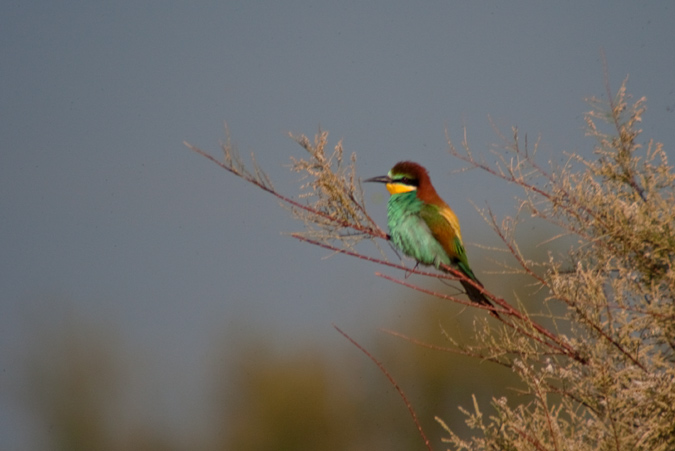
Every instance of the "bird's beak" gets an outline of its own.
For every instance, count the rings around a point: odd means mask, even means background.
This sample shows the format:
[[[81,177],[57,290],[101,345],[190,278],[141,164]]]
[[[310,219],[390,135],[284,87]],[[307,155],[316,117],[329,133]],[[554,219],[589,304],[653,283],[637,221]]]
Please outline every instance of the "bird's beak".
[[[388,184],[392,182],[392,179],[387,175],[383,176],[381,176],[370,178],[363,181],[365,182],[372,182],[383,183]]]

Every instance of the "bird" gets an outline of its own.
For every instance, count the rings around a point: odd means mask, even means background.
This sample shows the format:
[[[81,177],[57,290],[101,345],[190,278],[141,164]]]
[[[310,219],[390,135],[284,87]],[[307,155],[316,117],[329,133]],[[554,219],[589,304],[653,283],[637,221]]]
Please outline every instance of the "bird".
[[[395,164],[387,175],[370,178],[363,181],[385,184],[390,196],[387,207],[389,237],[395,248],[423,265],[433,266],[442,271],[447,272],[443,265],[456,268],[475,284],[463,279],[459,280],[472,302],[490,307],[492,316],[499,317],[490,301],[477,286],[483,286],[471,269],[462,239],[459,221],[455,213],[437,193],[432,184],[427,170],[419,164],[411,161],[402,161]]]

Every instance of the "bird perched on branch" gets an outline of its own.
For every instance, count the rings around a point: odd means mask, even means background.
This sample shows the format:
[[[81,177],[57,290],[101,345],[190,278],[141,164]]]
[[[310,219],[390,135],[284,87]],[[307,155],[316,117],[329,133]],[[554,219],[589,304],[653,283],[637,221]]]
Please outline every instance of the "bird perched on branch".
[[[452,210],[439,196],[431,183],[427,170],[419,164],[408,161],[398,162],[387,175],[371,178],[364,181],[384,183],[391,196],[387,208],[390,237],[395,247],[408,256],[425,265],[432,265],[439,269],[447,272],[442,265],[455,267],[476,285],[467,280],[459,280],[471,301],[494,308],[492,304],[477,286],[483,287],[481,282],[476,277],[469,265],[468,259],[463,245],[458,218]],[[494,316],[498,317],[497,312],[491,311]]]

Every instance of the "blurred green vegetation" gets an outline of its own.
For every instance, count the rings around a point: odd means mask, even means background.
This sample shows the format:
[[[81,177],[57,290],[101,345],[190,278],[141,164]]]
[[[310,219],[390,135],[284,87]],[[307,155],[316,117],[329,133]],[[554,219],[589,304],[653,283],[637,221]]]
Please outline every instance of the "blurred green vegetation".
[[[212,346],[222,351],[213,362],[208,362],[211,379],[207,410],[214,413],[208,423],[182,435],[171,428],[153,427],[154,421],[125,411],[123,400],[133,395],[130,382],[139,377],[135,372],[141,353],[153,350],[127,349],[109,328],[76,321],[43,334],[27,362],[27,397],[34,413],[44,427],[47,450],[128,450],[169,451],[185,449],[210,451],[225,450],[407,450],[424,448],[421,439],[401,398],[373,363],[347,341],[337,350],[314,344],[310,336],[303,348],[282,352],[265,331],[240,333]],[[439,448],[443,431],[433,418],[438,415],[458,431],[467,431],[457,406],[470,407],[472,393],[486,403],[493,397],[512,392],[519,382],[509,370],[464,356],[426,347],[375,329],[370,337],[356,338],[384,364],[408,396],[432,444]],[[461,341],[467,341],[472,335],[473,310],[403,289],[400,294],[406,307],[390,330],[440,348],[446,345],[444,332]],[[488,283],[498,283],[505,294],[516,288],[517,280],[509,278],[500,282],[487,276]],[[438,282],[437,290],[454,290]],[[155,407],[147,408],[151,416]],[[177,393],[183,387],[172,387]]]

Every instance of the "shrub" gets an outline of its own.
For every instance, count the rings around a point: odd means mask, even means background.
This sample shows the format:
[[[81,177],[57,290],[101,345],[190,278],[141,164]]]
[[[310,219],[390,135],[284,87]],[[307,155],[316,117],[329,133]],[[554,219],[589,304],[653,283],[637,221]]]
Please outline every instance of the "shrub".
[[[449,350],[508,367],[518,375],[526,389],[515,400],[493,399],[494,415],[485,417],[476,401],[472,411],[463,410],[475,435],[468,439],[461,438],[438,419],[448,436],[443,440],[455,450],[493,449],[516,450],[675,450],[675,248],[675,177],[662,145],[651,141],[641,144],[639,127],[645,108],[645,98],[630,104],[625,81],[610,101],[590,100],[592,110],[586,114],[587,134],[596,141],[593,160],[569,153],[566,165],[544,169],[535,162],[536,144],[532,150],[515,130],[493,166],[475,158],[465,140],[459,150],[449,141],[452,156],[524,190],[513,217],[498,221],[489,209],[482,213],[517,264],[508,270],[528,276],[547,300],[541,311],[528,311],[518,299],[515,306],[492,293],[486,293],[498,308],[500,320],[476,320],[472,344],[451,341]],[[294,138],[308,153],[308,157],[293,160],[292,169],[304,175],[302,202],[277,192],[267,176],[254,161],[252,170],[247,168],[229,141],[223,146],[225,158],[221,161],[194,146],[186,145],[230,172],[276,196],[305,226],[305,230],[291,235],[297,239],[379,264],[431,277],[459,280],[465,277],[460,273],[441,274],[388,261],[382,251],[379,256],[364,253],[355,245],[363,240],[387,240],[387,233],[372,220],[365,207],[353,154],[346,164],[341,143],[327,154],[327,133],[320,130],[313,142],[304,136]],[[557,226],[563,235],[574,237],[576,243],[565,257],[550,254],[547,261],[535,262],[522,253],[515,237],[519,218],[523,212]],[[382,277],[429,294],[428,289],[378,273]],[[472,306],[476,305],[455,296],[431,293],[439,297]]]

